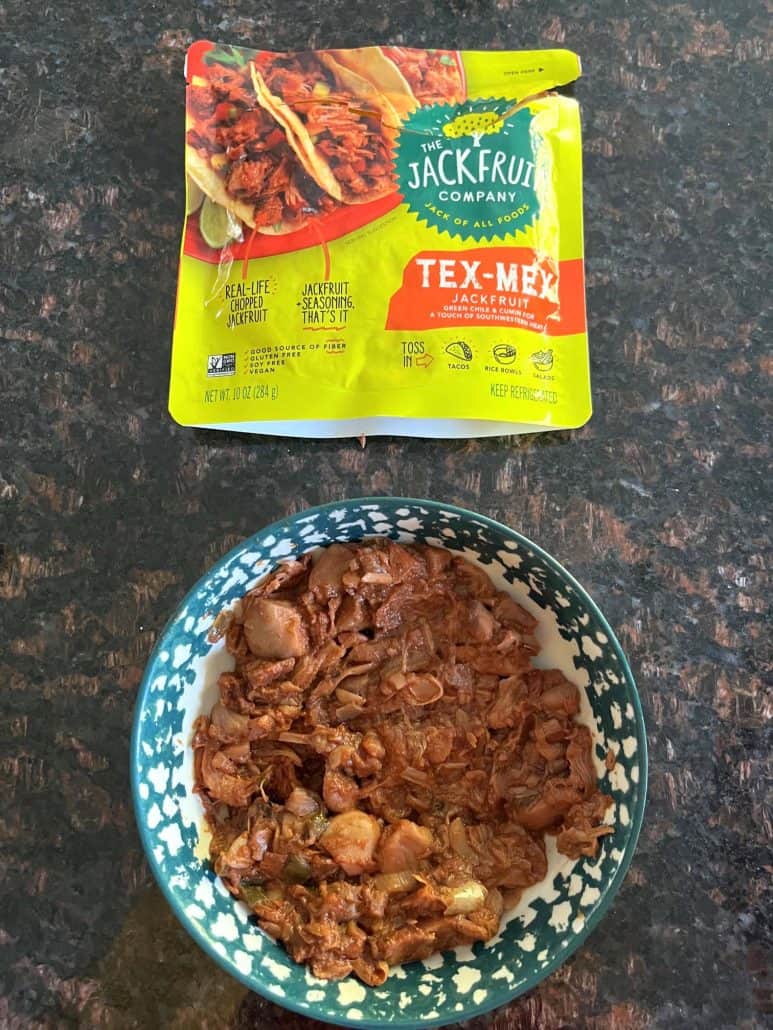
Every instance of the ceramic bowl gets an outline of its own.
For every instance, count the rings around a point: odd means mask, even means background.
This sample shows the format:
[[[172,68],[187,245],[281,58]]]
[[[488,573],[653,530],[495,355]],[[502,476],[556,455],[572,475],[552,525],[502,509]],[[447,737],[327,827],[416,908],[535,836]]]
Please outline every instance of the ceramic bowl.
[[[131,775],[136,816],[149,863],[174,912],[195,941],[235,978],[281,1006],[335,1024],[364,1027],[435,1026],[470,1018],[525,993],[556,969],[585,939],[607,911],[632,858],[644,811],[647,767],[645,731],[639,699],[628,663],[608,623],[586,592],[558,562],[520,534],[481,515],[436,502],[396,498],[371,498],[344,501],[307,510],[267,527],[223,557],[190,591],[164,630],[149,661],[139,692],[131,748]],[[206,861],[208,842],[200,803],[193,793],[191,729],[196,716],[209,710],[217,697],[216,676],[231,665],[222,643],[208,644],[207,633],[217,613],[240,597],[282,559],[338,541],[353,541],[375,534],[444,546],[477,562],[541,621],[538,633],[546,653],[538,664],[559,667],[583,689],[581,717],[594,731],[597,770],[603,791],[615,800],[607,815],[615,831],[602,838],[598,857],[573,861],[556,853],[549,836],[549,871],[545,881],[527,891],[494,940],[393,969],[384,985],[370,989],[352,977],[336,982],[320,982],[261,931],[246,907],[228,894]],[[610,748],[617,758],[612,772],[603,760]]]

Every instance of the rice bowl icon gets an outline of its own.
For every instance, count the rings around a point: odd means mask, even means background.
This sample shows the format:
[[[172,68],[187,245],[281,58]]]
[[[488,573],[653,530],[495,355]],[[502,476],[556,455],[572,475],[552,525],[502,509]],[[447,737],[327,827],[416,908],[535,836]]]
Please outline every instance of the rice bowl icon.
[[[492,349],[492,353],[496,361],[501,365],[509,365],[513,363],[517,356],[517,351],[515,347],[509,344],[502,343],[497,345]]]

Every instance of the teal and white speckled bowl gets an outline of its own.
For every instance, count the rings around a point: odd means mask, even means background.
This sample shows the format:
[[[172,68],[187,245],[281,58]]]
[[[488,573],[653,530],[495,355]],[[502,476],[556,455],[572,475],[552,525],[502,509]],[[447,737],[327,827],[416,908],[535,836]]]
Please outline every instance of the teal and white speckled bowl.
[[[647,773],[646,737],[640,703],[629,666],[609,625],[585,591],[556,561],[518,533],[487,518],[450,505],[402,498],[369,498],[341,502],[308,510],[271,525],[227,554],[190,591],[166,627],[148,663],[138,697],[131,750],[131,776],[137,820],[150,865],[173,910],[190,934],[221,966],[247,986],[284,1007],[337,1024],[364,1027],[435,1026],[466,1019],[503,1004],[536,986],[580,945],[605,914],[631,862],[643,816]],[[607,815],[615,831],[602,839],[598,858],[572,861],[550,849],[547,879],[527,892],[493,941],[396,968],[382,986],[368,989],[353,977],[335,983],[317,980],[260,930],[246,907],[228,894],[206,861],[207,846],[201,806],[193,791],[193,768],[190,744],[192,722],[215,702],[217,674],[230,665],[222,642],[210,646],[206,636],[216,614],[241,596],[282,559],[337,541],[351,541],[376,534],[444,546],[482,564],[488,573],[540,619],[541,664],[559,667],[584,689],[581,717],[594,730],[598,773],[603,791],[615,799]],[[618,760],[610,773],[602,761],[610,747]]]

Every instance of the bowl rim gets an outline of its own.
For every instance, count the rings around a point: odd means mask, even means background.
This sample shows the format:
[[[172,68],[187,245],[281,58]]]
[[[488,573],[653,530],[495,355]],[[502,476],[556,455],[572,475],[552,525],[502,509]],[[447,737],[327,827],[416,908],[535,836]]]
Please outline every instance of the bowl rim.
[[[519,545],[532,550],[576,591],[579,598],[598,620],[609,641],[604,646],[613,650],[618,658],[633,708],[640,768],[636,806],[631,816],[631,827],[621,861],[600,902],[580,930],[574,933],[554,959],[510,992],[506,986],[492,992],[496,997],[452,1013],[421,1021],[421,1027],[437,1027],[473,1018],[508,1004],[532,990],[561,966],[576,952],[606,915],[626,876],[635,852],[643,821],[648,789],[648,750],[645,719],[637,687],[629,662],[610,624],[586,589],[558,560],[521,533],[499,521],[455,504],[411,497],[376,495],[341,499],[301,510],[260,528],[230,549],[208,568],[186,593],[164,625],[148,658],[136,696],[130,747],[130,777],[134,814],[144,853],[154,877],[173,913],[198,946],[226,972],[250,990],[285,1009],[313,1019],[316,1015],[290,997],[278,998],[250,975],[242,973],[226,956],[220,954],[190,920],[173,892],[154,855],[148,829],[140,817],[145,805],[139,794],[140,781],[137,774],[141,732],[141,717],[153,677],[152,672],[169,631],[207,579],[258,536],[277,535],[300,519],[354,505],[406,504],[453,514],[471,520],[516,539]],[[324,1019],[334,1025],[372,1030],[382,1030],[387,1027],[416,1028],[415,1019],[397,1017],[387,1020],[350,1019],[325,1013]],[[362,538],[381,535],[365,533]]]

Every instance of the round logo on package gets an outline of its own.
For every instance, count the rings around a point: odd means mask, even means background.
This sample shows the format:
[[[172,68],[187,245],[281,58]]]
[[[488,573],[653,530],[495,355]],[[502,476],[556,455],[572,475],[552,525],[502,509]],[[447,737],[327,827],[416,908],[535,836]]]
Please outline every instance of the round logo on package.
[[[396,149],[395,166],[400,191],[409,210],[429,226],[463,239],[482,240],[505,239],[532,225],[539,213],[536,158],[538,143],[529,109],[506,99],[481,98],[454,105],[439,104],[420,107],[410,114],[402,126]]]

